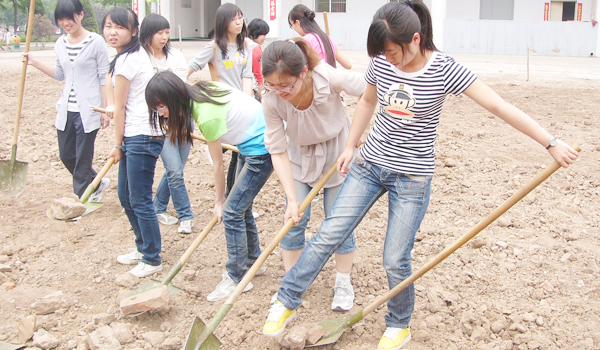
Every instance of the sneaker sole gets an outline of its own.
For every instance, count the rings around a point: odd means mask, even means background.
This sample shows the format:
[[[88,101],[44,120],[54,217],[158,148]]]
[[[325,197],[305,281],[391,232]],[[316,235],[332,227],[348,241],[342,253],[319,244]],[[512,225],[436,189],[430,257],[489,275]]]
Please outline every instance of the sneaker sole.
[[[390,349],[381,349],[378,345],[378,350],[398,350],[400,349],[410,341],[411,339],[412,334],[408,334],[410,335],[404,340],[404,342],[397,347]]]
[[[164,225],[171,226],[177,224],[177,222],[170,223],[162,221],[159,220],[159,223]]]
[[[268,337],[276,337],[282,333],[285,329],[288,323],[295,318],[297,313],[296,312],[290,316],[285,322],[281,329],[276,332],[272,333],[264,333],[262,334]]]
[[[350,308],[345,308],[340,305],[335,306],[335,308],[332,304],[332,311],[341,312],[346,312],[351,310],[353,306],[348,307]]]

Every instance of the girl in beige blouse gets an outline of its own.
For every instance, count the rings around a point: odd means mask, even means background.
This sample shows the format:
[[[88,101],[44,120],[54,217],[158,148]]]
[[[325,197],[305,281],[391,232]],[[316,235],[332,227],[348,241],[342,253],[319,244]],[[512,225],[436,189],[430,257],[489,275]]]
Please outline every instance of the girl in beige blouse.
[[[288,41],[278,41],[271,44],[264,51],[262,61],[263,75],[265,79],[264,86],[268,91],[263,98],[263,107],[266,125],[265,144],[272,157],[273,165],[286,194],[287,202],[285,220],[292,217],[296,224],[283,239],[281,243],[284,266],[287,272],[297,262],[305,243],[305,230],[310,217],[310,205],[304,214],[298,214],[298,205],[344,149],[351,122],[340,96],[341,91],[354,96],[361,96],[367,85],[362,75],[350,71],[335,69],[324,62],[304,39],[296,38]],[[353,307],[354,293],[350,280],[350,274],[356,247],[353,233],[336,251],[336,266],[337,272],[332,310],[349,311]],[[325,186],[324,195],[324,207],[326,217],[344,179],[335,173]]]

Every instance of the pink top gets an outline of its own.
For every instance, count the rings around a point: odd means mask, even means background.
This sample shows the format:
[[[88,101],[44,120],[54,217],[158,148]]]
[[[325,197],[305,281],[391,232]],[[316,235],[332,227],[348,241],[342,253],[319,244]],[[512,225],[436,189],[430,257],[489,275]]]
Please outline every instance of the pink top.
[[[314,186],[319,179],[336,160],[345,147],[351,123],[345,106],[339,97],[342,91],[353,96],[359,96],[363,94],[366,87],[366,82],[362,74],[346,70],[339,70],[321,61],[312,71],[313,87],[313,102],[306,110],[298,110],[289,102],[284,100],[272,92],[266,93],[262,100],[266,127],[264,141],[267,149],[271,155],[288,151],[294,180]],[[335,187],[343,182],[343,178],[336,171],[325,187]]]
[[[313,48],[321,58],[327,63],[327,56],[322,41],[318,35],[311,33],[309,33],[302,37],[313,47]],[[336,43],[329,36],[329,41],[332,48],[333,52],[334,59],[337,59],[336,55],[337,47]]]

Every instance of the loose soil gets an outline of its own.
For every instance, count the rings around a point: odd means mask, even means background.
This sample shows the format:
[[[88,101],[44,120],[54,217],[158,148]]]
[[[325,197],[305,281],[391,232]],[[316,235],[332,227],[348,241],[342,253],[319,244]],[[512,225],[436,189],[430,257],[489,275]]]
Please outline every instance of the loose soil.
[[[599,243],[600,147],[598,137],[600,114],[598,59],[532,58],[530,81],[526,81],[525,57],[457,55],[458,60],[471,68],[500,95],[526,112],[559,138],[583,148],[577,163],[556,173],[487,229],[415,283],[416,305],[411,324],[414,339],[404,348],[408,349],[600,349],[600,316]],[[0,273],[0,283],[14,282],[14,289],[0,291],[0,341],[18,343],[16,322],[36,312],[32,305],[47,295],[62,291],[60,306],[50,314],[37,316],[37,323],[60,341],[59,349],[73,348],[88,334],[102,326],[98,314],[114,315],[120,323],[130,324],[135,338],[121,347],[125,350],[154,348],[143,334],[161,331],[174,345],[163,344],[161,348],[181,348],[195,315],[209,322],[222,302],[210,303],[206,298],[220,280],[227,258],[222,224],[215,228],[172,282],[184,290],[166,306],[135,318],[122,318],[116,300],[121,288],[114,281],[131,267],[116,263],[116,256],[134,248],[133,233],[117,198],[117,166],[107,172],[112,184],[103,196],[104,207],[74,223],[49,219],[44,213],[54,199],[68,195],[72,190],[71,177],[59,159],[54,123],[56,102],[64,85],[28,67],[17,160],[29,162],[26,190],[16,198],[0,197],[0,262],[6,272]],[[416,238],[412,261],[415,270],[459,237],[553,161],[543,147],[513,129],[464,96],[450,96],[446,102],[436,142],[437,160],[429,209]],[[266,261],[267,273],[254,279],[254,290],[244,293],[215,332],[225,349],[280,349],[277,342],[260,334],[269,306],[269,301],[284,273],[279,247]],[[387,197],[383,198],[373,207],[356,231],[358,248],[352,274],[356,296],[354,313],[388,290],[381,259],[387,221]],[[195,235],[178,235],[176,226],[161,226],[164,270],[159,278],[165,275],[210,219],[214,196],[212,174],[202,143],[195,142],[184,174],[195,217]],[[0,83],[0,158],[9,159],[21,66],[18,54],[1,54]],[[293,325],[340,317],[330,309],[335,274],[334,263],[330,261],[307,293]],[[265,246],[281,226],[285,202],[283,191],[274,174],[254,202],[261,242]],[[385,328],[385,306],[371,314],[326,349],[374,349]],[[113,143],[113,126],[98,133],[94,166],[100,170]],[[315,204],[308,234],[314,236],[323,217],[321,200]],[[350,54],[358,71],[364,71],[368,61],[364,52]],[[159,160],[155,178],[155,188],[165,170]],[[54,60],[51,50],[38,54],[51,64]],[[197,46],[184,51],[190,59],[201,47]],[[350,116],[357,99],[347,98]],[[140,278],[132,289],[148,281]]]

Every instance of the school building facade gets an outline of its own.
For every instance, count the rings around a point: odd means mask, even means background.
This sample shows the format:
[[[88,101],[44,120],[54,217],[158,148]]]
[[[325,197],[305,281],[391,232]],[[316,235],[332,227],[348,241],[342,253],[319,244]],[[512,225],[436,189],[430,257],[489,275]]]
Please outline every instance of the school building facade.
[[[548,0],[425,0],[433,19],[435,44],[441,50],[452,53],[468,53],[525,55],[529,51],[531,55],[587,57],[600,55],[600,40],[598,19],[600,15],[599,0],[552,1]],[[206,37],[213,27],[215,12],[222,3],[231,2],[240,7],[248,23],[254,18],[262,18],[270,25],[270,32],[267,38],[271,40],[284,39],[298,35],[289,27],[287,16],[292,7],[301,3],[317,12],[317,21],[324,30],[323,12],[327,12],[327,16],[330,34],[342,50],[366,50],[366,39],[369,26],[375,11],[390,0],[157,0],[152,9],[169,19],[172,27],[171,33],[172,39],[178,38],[180,25],[182,38]],[[134,11],[137,6],[137,0],[133,0]]]

